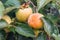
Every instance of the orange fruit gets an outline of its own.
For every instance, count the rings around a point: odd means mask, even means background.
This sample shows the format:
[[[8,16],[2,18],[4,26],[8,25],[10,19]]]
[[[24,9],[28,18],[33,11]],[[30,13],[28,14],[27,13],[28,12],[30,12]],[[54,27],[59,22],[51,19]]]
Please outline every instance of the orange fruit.
[[[12,22],[11,18],[7,15],[5,15],[1,18],[4,20],[9,24]]]
[[[26,22],[28,18],[30,15],[31,13],[32,15],[32,8],[28,7],[28,8],[19,9],[16,14],[16,17],[18,21],[22,22]]]
[[[42,16],[43,18],[43,15],[39,13],[33,13],[35,14],[31,14],[28,19],[28,22],[29,26],[35,29],[39,29],[42,28],[43,24],[43,22],[41,18]]]

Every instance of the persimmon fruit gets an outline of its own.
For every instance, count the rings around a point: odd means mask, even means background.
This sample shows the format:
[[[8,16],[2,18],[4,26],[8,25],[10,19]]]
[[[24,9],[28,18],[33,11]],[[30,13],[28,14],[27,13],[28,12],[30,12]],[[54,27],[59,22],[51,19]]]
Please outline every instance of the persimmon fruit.
[[[30,7],[21,7],[21,9],[19,9],[16,13],[16,17],[18,21],[22,22],[26,22],[27,20],[30,15],[31,13],[32,15],[32,8]]]
[[[43,17],[43,15],[39,13],[33,13],[35,14],[31,14],[28,19],[28,25],[33,28],[35,29],[39,29],[42,28],[43,24],[43,22],[41,18]]]

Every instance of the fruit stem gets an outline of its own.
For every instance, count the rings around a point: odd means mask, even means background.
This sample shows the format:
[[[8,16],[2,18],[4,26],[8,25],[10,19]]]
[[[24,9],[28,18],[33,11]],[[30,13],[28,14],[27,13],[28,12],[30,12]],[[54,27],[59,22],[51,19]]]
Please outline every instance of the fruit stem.
[[[37,7],[35,7],[35,13],[38,13]]]

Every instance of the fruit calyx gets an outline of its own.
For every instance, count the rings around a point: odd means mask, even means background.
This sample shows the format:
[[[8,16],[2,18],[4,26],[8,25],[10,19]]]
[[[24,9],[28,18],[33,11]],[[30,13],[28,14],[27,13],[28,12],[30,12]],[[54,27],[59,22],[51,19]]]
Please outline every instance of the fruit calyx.
[[[23,3],[20,7],[20,9],[27,8],[29,7],[30,2],[25,2],[27,3]]]

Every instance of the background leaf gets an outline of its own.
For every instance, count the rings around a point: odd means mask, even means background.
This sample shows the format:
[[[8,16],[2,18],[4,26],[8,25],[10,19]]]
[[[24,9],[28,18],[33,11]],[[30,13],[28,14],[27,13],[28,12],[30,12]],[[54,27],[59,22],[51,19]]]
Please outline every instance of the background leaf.
[[[34,37],[34,33],[32,29],[26,24],[19,24],[21,25],[17,26],[15,30],[16,30],[16,32],[24,36],[29,37]]]
[[[7,27],[8,23],[6,21],[2,20],[0,20],[0,29],[6,27]]]
[[[0,0],[0,20],[4,14],[3,12],[5,8],[4,7],[2,2]]]
[[[54,39],[56,40],[60,40],[60,35],[59,35]]]
[[[53,33],[57,35],[59,34],[59,32],[58,28],[54,26],[54,25],[49,19],[45,18],[42,19],[44,23],[44,29],[50,37],[51,36],[52,36]]]
[[[50,2],[52,0],[37,0],[37,7],[39,12],[39,8],[40,9]]]
[[[55,40],[60,40],[60,34],[56,35],[54,34],[52,35]]]
[[[7,0],[5,4],[7,6],[13,6],[17,8],[19,8],[20,4],[20,1],[18,0]]]
[[[3,4],[8,0],[0,0]]]
[[[16,8],[14,7],[8,7],[4,10],[4,14],[6,14],[13,10],[14,9]]]
[[[37,40],[47,40],[47,37],[45,33],[43,32],[41,32],[37,38]]]
[[[42,21],[43,19],[44,25],[44,29],[47,33],[50,37],[51,36],[53,28],[52,30],[52,26],[53,27],[48,20],[43,18]]]
[[[5,33],[4,31],[0,30],[0,40],[6,40]]]

